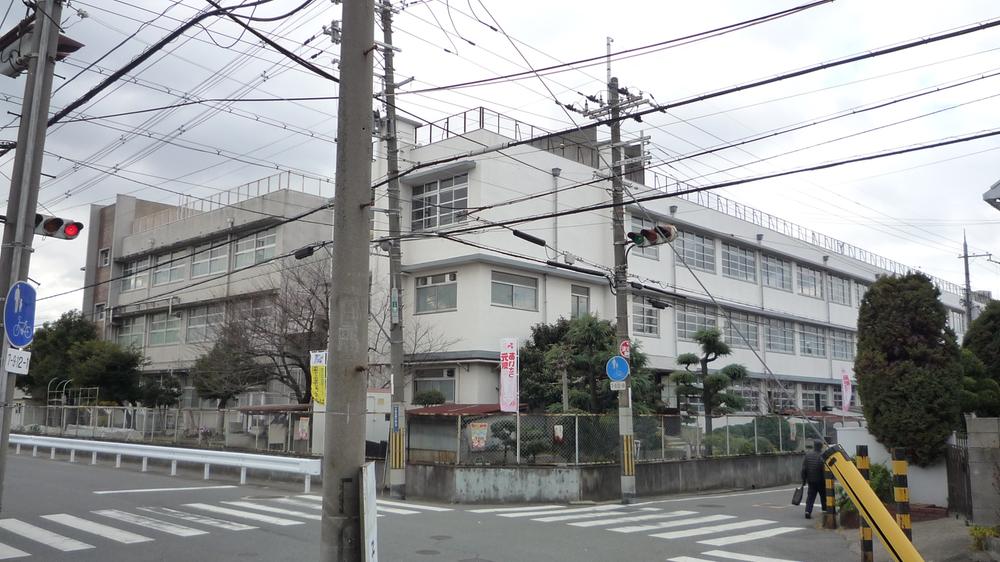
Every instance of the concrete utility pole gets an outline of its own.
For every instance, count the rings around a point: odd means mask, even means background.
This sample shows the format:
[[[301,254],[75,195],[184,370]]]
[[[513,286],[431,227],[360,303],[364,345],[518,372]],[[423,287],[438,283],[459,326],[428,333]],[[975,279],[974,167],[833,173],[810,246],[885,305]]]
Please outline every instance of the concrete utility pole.
[[[368,367],[369,259],[368,210],[371,204],[372,115],[374,39],[374,0],[356,0],[343,3],[343,27],[340,60],[340,77],[333,236],[333,291],[330,313],[329,361],[323,467],[322,561],[359,562],[363,560],[360,518],[361,468],[364,462],[366,396]]]
[[[7,219],[0,249],[0,295],[6,295],[11,284],[27,279],[34,232],[34,216],[36,212],[54,69],[59,33],[57,22],[61,20],[62,0],[40,0],[36,6],[35,29],[32,39],[30,59],[23,101],[6,215]],[[15,376],[9,375],[3,367],[6,363],[8,344],[3,341],[0,357],[0,372],[3,378],[0,406],[3,412],[0,433],[0,510],[2,510],[2,496],[12,412],[11,403],[15,389]]]
[[[391,242],[389,250],[391,316],[390,335],[390,366],[392,381],[392,408],[390,420],[389,445],[390,449],[389,464],[390,497],[405,500],[406,435],[404,359],[402,316],[403,312],[401,258],[400,196],[398,174],[398,140],[396,129],[395,92],[391,22],[393,9],[387,0],[381,2],[381,18],[385,45],[383,49],[384,63],[386,116],[385,135],[387,155],[389,235]]]
[[[614,275],[616,294],[616,336],[619,344],[629,340],[628,312],[630,305],[626,255],[626,243],[624,223],[623,182],[621,164],[621,146],[619,93],[618,78],[611,77],[608,87],[608,96],[612,122],[611,127],[613,207],[613,233],[615,266]],[[619,431],[621,439],[621,485],[622,503],[628,504],[634,499],[636,491],[635,477],[633,420],[632,415],[630,379],[625,379],[626,387],[618,393],[619,411]]]
[[[971,285],[969,263],[970,258],[984,257],[991,258],[991,253],[969,255],[968,248],[965,232],[963,230],[963,254],[959,257],[963,259],[964,263],[965,285],[965,290],[964,301],[966,313],[966,332],[973,321],[973,305]]]

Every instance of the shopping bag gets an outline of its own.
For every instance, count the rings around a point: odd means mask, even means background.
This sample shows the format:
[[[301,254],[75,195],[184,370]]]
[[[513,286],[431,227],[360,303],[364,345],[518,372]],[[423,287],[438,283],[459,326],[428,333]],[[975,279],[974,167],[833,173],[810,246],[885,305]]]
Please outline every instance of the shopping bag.
[[[802,500],[803,492],[803,487],[797,487],[793,493],[791,504],[794,505],[800,505]]]

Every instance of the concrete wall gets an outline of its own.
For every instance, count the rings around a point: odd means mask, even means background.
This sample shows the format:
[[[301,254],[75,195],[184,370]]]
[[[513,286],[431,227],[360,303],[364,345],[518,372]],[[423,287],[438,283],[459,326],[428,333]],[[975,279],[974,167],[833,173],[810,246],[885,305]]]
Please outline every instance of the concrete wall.
[[[1000,523],[1000,490],[996,487],[1000,485],[1000,418],[975,418],[967,415],[966,419],[968,439],[968,459],[973,508],[972,519],[977,525],[995,525]]]
[[[604,501],[620,497],[619,467],[615,465],[568,467],[479,467],[410,463],[407,470],[407,495],[457,503],[560,502],[587,500]],[[710,490],[758,488],[790,484],[798,480],[802,459],[800,454],[734,457],[646,463],[639,463],[636,468],[637,493],[641,496],[692,492]]]
[[[948,506],[947,469],[946,463],[943,459],[936,464],[926,467],[921,467],[911,464],[908,468],[908,480],[911,503],[918,503],[944,506]],[[867,445],[871,464],[885,464],[891,471],[891,453],[870,434],[866,428],[837,427],[837,441],[850,455],[854,456],[857,445]]]

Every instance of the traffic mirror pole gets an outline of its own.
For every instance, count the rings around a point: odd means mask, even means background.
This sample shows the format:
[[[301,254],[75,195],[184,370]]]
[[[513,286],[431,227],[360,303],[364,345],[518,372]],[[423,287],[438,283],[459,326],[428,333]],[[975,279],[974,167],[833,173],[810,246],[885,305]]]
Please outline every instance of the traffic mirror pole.
[[[6,295],[13,284],[27,279],[29,266],[42,163],[59,33],[56,23],[61,20],[62,0],[41,0],[36,5],[35,24],[38,32],[33,35],[27,74],[6,215],[7,219],[0,249],[0,294]],[[3,511],[3,493],[12,411],[12,403],[15,387],[15,376],[7,373],[6,366],[9,344],[4,340],[0,354],[0,374],[4,378],[0,387],[0,407],[2,411],[2,427],[0,431],[0,511]]]

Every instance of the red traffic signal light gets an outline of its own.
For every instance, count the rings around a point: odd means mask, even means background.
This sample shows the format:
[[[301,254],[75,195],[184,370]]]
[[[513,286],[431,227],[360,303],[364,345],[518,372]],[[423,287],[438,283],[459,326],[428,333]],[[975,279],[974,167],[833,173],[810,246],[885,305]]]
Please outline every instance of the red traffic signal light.
[[[654,227],[640,230],[639,232],[631,232],[627,234],[628,238],[637,246],[642,247],[657,245],[673,241],[677,235],[677,230],[675,226],[671,225],[657,225]]]
[[[70,240],[75,239],[80,233],[84,226],[82,223],[67,219],[38,214],[36,214],[34,223],[35,225],[35,234],[37,235]]]

